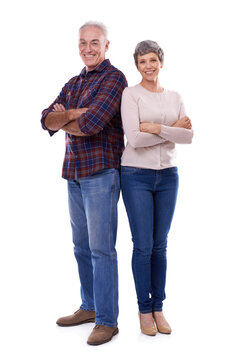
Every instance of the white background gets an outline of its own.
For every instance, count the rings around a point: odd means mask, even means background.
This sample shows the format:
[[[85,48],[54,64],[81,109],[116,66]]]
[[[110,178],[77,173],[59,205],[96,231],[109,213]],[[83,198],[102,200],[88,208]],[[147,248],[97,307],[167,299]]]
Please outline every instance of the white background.
[[[74,1],[24,1],[4,1],[1,6],[1,165],[1,241],[0,245],[1,289],[0,325],[2,329],[0,353],[2,359],[40,359],[121,358],[129,356],[141,359],[156,357],[162,359],[239,359],[239,279],[239,147],[239,14],[236,1],[186,1],[162,0],[117,2],[104,0]],[[77,270],[73,253],[67,202],[66,180],[61,179],[61,169],[64,152],[64,134],[60,132],[51,139],[40,127],[41,111],[53,101],[69,78],[80,73],[83,66],[78,54],[78,28],[87,20],[102,20],[109,28],[110,49],[107,55],[113,64],[124,72],[131,87],[141,80],[131,57],[136,43],[148,38],[157,41],[165,52],[165,64],[160,76],[161,85],[181,93],[195,130],[193,145],[178,145],[180,185],[177,207],[169,238],[167,292],[164,311],[173,329],[172,336],[147,337],[139,332],[135,291],[131,271],[131,237],[123,203],[119,201],[119,227],[117,245],[119,260],[119,285],[120,297],[119,334],[111,342],[100,347],[91,347],[85,344],[93,323],[66,329],[57,327],[55,322],[58,317],[72,313],[79,307],[79,288]]]

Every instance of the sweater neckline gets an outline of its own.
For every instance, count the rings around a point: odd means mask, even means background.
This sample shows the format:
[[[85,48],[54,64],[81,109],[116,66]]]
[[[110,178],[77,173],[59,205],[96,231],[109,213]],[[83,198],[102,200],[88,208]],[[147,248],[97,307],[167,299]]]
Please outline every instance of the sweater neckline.
[[[149,90],[144,87],[139,83],[137,86],[141,88],[147,92],[153,94],[155,94],[160,95],[165,93],[166,91],[166,90],[164,87],[162,92],[153,92]]]

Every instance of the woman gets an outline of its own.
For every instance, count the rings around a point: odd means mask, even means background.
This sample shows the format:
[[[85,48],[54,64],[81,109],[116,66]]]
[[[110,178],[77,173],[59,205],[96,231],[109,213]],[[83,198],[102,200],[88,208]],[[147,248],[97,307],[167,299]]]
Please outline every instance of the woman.
[[[164,89],[159,83],[159,73],[163,65],[164,53],[156,42],[148,40],[139,43],[136,47],[134,57],[137,68],[142,77],[140,84],[127,88],[123,91],[121,110],[124,130],[128,141],[122,157],[121,168],[122,193],[131,229],[133,245],[132,267],[138,302],[139,310],[140,326],[143,333],[149,335],[156,335],[157,331],[167,334],[171,333],[171,329],[162,312],[162,304],[165,297],[166,267],[167,263],[166,259],[167,239],[175,207],[178,188],[178,171],[175,158],[175,143],[191,143],[193,135],[191,121],[186,115],[183,103],[178,93]]]

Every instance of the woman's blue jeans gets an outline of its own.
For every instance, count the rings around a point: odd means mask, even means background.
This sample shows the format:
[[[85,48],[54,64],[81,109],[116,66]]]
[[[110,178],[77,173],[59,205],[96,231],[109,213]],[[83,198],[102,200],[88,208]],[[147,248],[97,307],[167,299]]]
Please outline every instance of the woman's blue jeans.
[[[117,228],[117,203],[119,198],[120,186],[119,171],[115,169],[104,169],[88,177],[68,181],[68,187],[69,207],[74,247],[74,254],[77,261],[79,275],[81,286],[81,293],[82,303],[80,308],[87,311],[96,311],[95,324],[102,325],[113,327],[117,325],[118,309],[118,282],[117,255],[115,247]]]
[[[167,260],[166,254],[167,250],[167,240],[174,212],[176,202],[178,187],[178,171],[176,167],[159,170],[145,169],[125,166],[121,166],[121,178],[122,194],[128,217],[132,235],[133,245],[132,267],[136,290],[139,308],[140,313],[150,313],[153,311],[162,311],[163,300],[165,299],[165,291]]]

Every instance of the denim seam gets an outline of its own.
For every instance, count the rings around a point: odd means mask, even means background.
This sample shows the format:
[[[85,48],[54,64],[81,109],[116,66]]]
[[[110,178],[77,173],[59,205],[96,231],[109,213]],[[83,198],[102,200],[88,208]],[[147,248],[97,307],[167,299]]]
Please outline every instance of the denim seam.
[[[116,322],[112,323],[105,322],[99,321],[95,321],[96,326],[97,325],[101,325],[110,327],[114,327],[118,325],[117,324]]]
[[[93,308],[85,308],[84,306],[80,306],[80,309],[86,311],[95,311],[95,309]]]
[[[149,310],[145,310],[141,311],[140,309],[140,313],[143,314],[152,313],[153,310],[151,309]]]
[[[113,183],[111,197],[111,204],[110,223],[110,230],[109,232],[110,236],[109,241],[110,239],[110,246],[111,254],[113,269],[113,311],[114,319],[116,319],[116,315],[115,302],[116,301],[115,296],[115,292],[116,288],[115,279],[116,276],[115,271],[113,253],[112,245],[113,239],[113,233],[112,235],[113,230],[112,226],[113,226],[112,220],[113,216],[114,196],[115,182],[116,174],[114,171],[113,178]],[[102,325],[104,325],[103,323]]]

